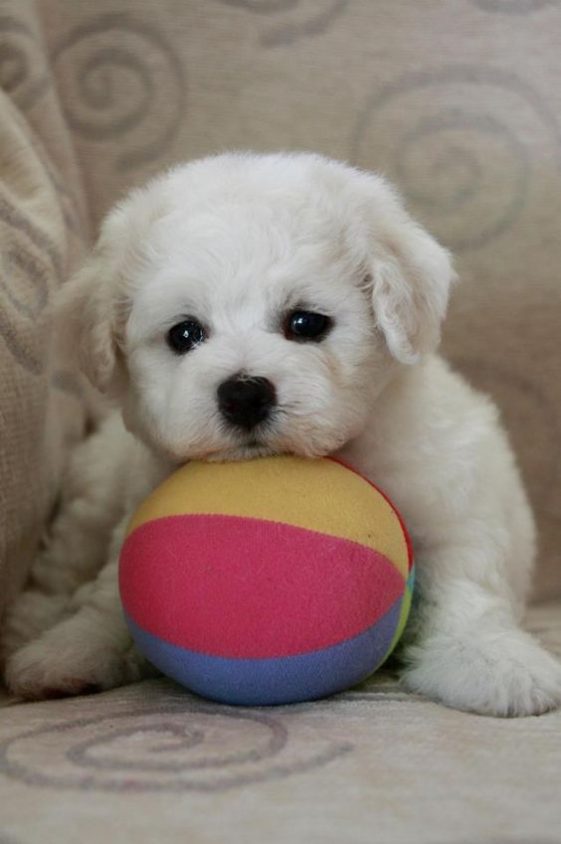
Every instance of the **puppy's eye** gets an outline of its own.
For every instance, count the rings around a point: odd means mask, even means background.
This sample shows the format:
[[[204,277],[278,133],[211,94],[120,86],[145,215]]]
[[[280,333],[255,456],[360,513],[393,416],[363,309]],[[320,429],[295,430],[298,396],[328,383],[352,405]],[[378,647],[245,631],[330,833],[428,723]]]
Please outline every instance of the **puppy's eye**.
[[[171,349],[177,354],[182,355],[188,352],[201,343],[206,339],[206,333],[202,325],[196,320],[192,318],[188,318],[170,328],[167,334],[167,342]]]
[[[284,327],[285,335],[288,339],[303,342],[309,341],[314,342],[320,342],[326,336],[333,324],[331,318],[320,313],[310,311],[299,310],[289,313],[286,319]]]

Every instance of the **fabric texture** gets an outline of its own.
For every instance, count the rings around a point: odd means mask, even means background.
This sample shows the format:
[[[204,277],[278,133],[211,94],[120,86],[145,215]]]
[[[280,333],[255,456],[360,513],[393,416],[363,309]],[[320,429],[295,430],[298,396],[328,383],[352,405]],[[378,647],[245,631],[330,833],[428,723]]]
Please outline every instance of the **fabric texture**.
[[[403,693],[388,672],[347,693],[325,701],[270,708],[227,707],[199,700],[165,680],[149,681],[97,696],[0,708],[0,841],[12,844],[56,844],[79,841],[85,844],[112,841],[134,844],[204,844],[443,844],[556,844],[560,843],[559,766],[561,751],[561,712],[523,719],[495,719],[460,713]],[[561,603],[534,608],[529,624],[561,657]]]
[[[356,635],[380,618],[404,592],[406,580],[389,558],[363,545],[280,524],[230,516],[196,517],[170,517],[140,526],[125,543],[121,557],[121,590],[125,607],[135,621],[150,632],[172,643],[231,657],[266,657],[322,648]]]
[[[561,598],[561,343],[561,218],[561,2],[549,0],[211,0],[0,0],[0,609],[21,586],[56,495],[68,450],[95,409],[67,360],[58,360],[52,345],[51,297],[92,241],[103,214],[125,190],[175,162],[226,149],[313,149],[386,174],[400,186],[413,213],[455,253],[462,282],[454,296],[444,338],[444,353],[470,380],[497,400],[514,443],[538,518],[542,546],[534,594],[541,599]],[[561,841],[559,786],[561,712],[520,720],[495,720],[458,713],[400,692],[392,678],[376,677],[365,686],[324,702],[271,710],[231,709],[204,703],[164,681],[149,682],[99,696],[33,705],[7,704],[0,714],[0,844],[118,841],[151,842],[362,842],[434,844],[550,844]],[[534,608],[530,626],[561,656],[561,606],[558,601]]]
[[[84,211],[69,137],[63,122],[55,89],[47,83],[46,56],[37,17],[27,3],[20,3],[16,17],[3,13],[7,4],[0,4],[0,447],[0,619],[6,604],[22,585],[55,496],[68,445],[83,433],[84,403],[80,385],[67,362],[58,360],[51,349],[51,297],[83,252],[84,229],[81,223]]]

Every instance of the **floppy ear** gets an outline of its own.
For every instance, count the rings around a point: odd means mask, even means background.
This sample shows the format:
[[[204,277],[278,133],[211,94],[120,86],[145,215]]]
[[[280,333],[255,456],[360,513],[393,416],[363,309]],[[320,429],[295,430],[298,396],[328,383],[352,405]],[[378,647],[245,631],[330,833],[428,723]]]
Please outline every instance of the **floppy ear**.
[[[105,392],[109,387],[116,369],[118,349],[116,317],[114,310],[112,286],[116,270],[115,264],[99,242],[80,270],[61,288],[56,305],[57,330],[63,355],[77,362],[80,369],[100,391]]]
[[[371,233],[368,282],[377,326],[383,334],[391,354],[402,363],[415,363],[425,354],[436,349],[439,343],[441,324],[446,312],[451,285],[457,278],[452,265],[450,253],[420,226],[413,221],[403,208],[398,197],[380,180],[382,189],[387,192],[386,200],[378,205],[376,231]]]
[[[104,221],[98,242],[82,267],[61,289],[56,307],[57,326],[64,356],[77,360],[80,369],[101,392],[117,392],[125,372],[123,348],[125,327],[129,311],[132,287],[143,257],[149,227],[162,211],[157,182],[133,191],[127,200],[115,208]]]
[[[99,241],[82,267],[62,288],[58,296],[55,315],[62,355],[75,361],[94,386],[103,392],[108,391],[115,377],[119,354],[119,330],[121,322],[119,310],[120,265],[123,257],[113,243],[111,228],[108,220],[103,229]]]

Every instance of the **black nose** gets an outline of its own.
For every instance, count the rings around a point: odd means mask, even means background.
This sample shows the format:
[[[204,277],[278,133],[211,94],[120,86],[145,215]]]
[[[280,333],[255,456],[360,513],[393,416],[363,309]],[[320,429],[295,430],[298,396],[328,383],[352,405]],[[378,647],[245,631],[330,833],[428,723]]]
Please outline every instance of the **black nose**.
[[[250,430],[267,419],[276,401],[276,395],[274,386],[268,379],[261,377],[238,376],[230,378],[219,385],[217,392],[219,409],[225,419],[231,424],[245,430]]]

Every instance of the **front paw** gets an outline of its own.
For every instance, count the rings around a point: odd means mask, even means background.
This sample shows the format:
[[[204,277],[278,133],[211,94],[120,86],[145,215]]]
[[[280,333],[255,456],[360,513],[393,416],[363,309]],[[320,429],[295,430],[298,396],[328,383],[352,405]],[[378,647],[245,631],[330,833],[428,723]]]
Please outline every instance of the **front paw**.
[[[480,714],[508,717],[538,715],[561,706],[561,664],[524,631],[514,629],[500,632],[484,637],[477,634],[470,638],[453,638],[441,634],[412,646],[406,654],[408,665],[403,674],[403,684],[410,690],[439,701],[451,707]]]
[[[39,636],[62,620],[69,612],[68,607],[69,601],[67,596],[44,594],[33,589],[22,593],[15,602],[6,615],[2,639],[2,655],[7,658],[31,641],[36,640]]]
[[[60,624],[39,638],[19,650],[8,660],[6,668],[6,682],[10,693],[19,698],[35,700],[98,692],[140,679],[150,673],[146,663],[129,641],[115,641],[115,638],[90,631],[89,635],[84,636],[84,631],[70,620]]]

